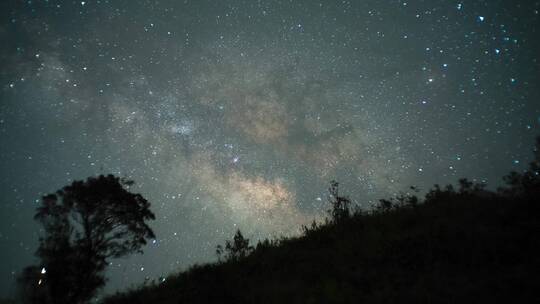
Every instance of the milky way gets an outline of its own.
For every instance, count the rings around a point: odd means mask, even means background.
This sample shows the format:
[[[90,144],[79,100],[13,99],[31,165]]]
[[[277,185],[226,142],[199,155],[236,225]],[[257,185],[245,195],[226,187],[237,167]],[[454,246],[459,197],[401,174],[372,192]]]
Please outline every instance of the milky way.
[[[145,249],[145,254],[112,261],[106,293],[163,276],[196,263],[214,261],[216,245],[231,237],[238,227],[252,240],[299,234],[301,225],[326,216],[326,189],[331,179],[340,180],[342,192],[349,194],[360,207],[369,208],[378,198],[387,197],[416,186],[424,191],[435,183],[446,184],[464,176],[496,187],[505,172],[524,169],[531,157],[531,147],[540,125],[539,50],[539,1],[105,1],[2,1],[0,69],[0,247],[0,295],[13,295],[15,275],[32,261],[40,231],[32,216],[42,194],[52,192],[75,180],[107,172],[134,179],[134,190],[146,196],[158,218],[151,224],[157,236]]]

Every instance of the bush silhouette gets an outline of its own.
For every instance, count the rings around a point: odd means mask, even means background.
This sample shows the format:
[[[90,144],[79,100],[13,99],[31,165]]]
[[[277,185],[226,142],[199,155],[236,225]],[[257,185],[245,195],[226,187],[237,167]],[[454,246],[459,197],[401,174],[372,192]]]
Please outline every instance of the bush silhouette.
[[[244,237],[240,230],[238,229],[235,234],[232,241],[227,240],[224,249],[220,244],[216,248],[216,254],[218,255],[218,259],[221,260],[223,255],[226,261],[235,261],[246,257],[252,252],[254,248],[249,245],[249,239],[244,238]]]
[[[532,198],[540,196],[540,136],[536,138],[536,142],[534,150],[534,160],[529,164],[529,168],[523,173],[511,172],[503,178],[508,187],[503,187],[499,188],[499,192],[511,196],[526,196],[532,199]]]
[[[329,190],[328,200],[331,205],[331,209],[328,211],[331,217],[331,220],[337,223],[351,216],[350,209],[351,201],[348,197],[339,195],[339,183],[333,179],[330,184]]]
[[[40,265],[27,267],[20,278],[21,289],[27,293],[26,300],[31,303],[50,303],[59,304],[84,303],[91,299],[105,283],[104,271],[110,258],[121,257],[134,252],[141,252],[141,247],[146,244],[146,240],[154,237],[154,233],[145,221],[156,218],[149,209],[150,203],[140,195],[129,192],[126,188],[132,185],[133,181],[121,179],[112,175],[95,177],[91,177],[84,181],[76,181],[53,194],[44,196],[34,218],[43,225],[44,235],[40,239],[40,243],[36,254],[40,259]]]

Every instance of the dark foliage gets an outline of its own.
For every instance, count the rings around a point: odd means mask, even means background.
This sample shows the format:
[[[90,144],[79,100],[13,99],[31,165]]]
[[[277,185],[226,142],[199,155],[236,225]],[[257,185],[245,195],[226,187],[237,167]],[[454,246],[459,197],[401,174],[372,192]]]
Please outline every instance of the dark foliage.
[[[509,187],[505,188],[500,188],[499,191],[507,195],[514,195],[521,196],[526,195],[540,197],[540,137],[537,137],[536,144],[534,150],[534,159],[529,166],[529,170],[525,171],[524,173],[512,172],[508,175],[504,177],[504,180]]]
[[[253,251],[253,247],[249,245],[249,239],[244,238],[240,230],[238,229],[233,238],[232,242],[227,240],[224,249],[220,244],[216,248],[216,253],[218,256],[219,261],[221,261],[223,256],[226,261],[235,261],[244,258],[248,255]]]
[[[350,214],[348,201],[340,201],[336,182],[330,186],[331,220],[321,224],[313,222],[310,227],[304,226],[304,235],[296,238],[260,242],[248,256],[214,264],[199,265],[169,278],[164,282],[113,296],[105,300],[105,304],[172,303],[472,303],[531,303],[540,301],[537,285],[540,280],[540,243],[538,237],[540,231],[539,176],[539,139],[535,160],[526,172],[512,173],[505,179],[509,185],[494,192],[486,190],[484,185],[461,179],[457,189],[450,185],[443,188],[437,185],[420,200],[417,196],[417,189],[380,202],[375,208]]]
[[[328,190],[329,192],[328,200],[331,205],[331,209],[328,211],[331,217],[331,220],[335,223],[342,221],[350,217],[350,209],[351,201],[348,197],[339,195],[339,183],[335,181],[331,181],[331,184]]]
[[[154,215],[149,209],[150,203],[139,194],[134,194],[125,189],[134,183],[111,175],[92,177],[84,181],[76,181],[53,194],[44,196],[34,218],[43,225],[44,233],[36,253],[40,260],[40,266],[28,266],[19,278],[20,288],[26,303],[48,303],[60,304],[85,303],[95,295],[96,291],[105,284],[104,270],[108,264],[108,259],[121,257],[134,252],[141,252],[141,247],[146,244],[146,240],[155,236],[145,221],[154,219]]]

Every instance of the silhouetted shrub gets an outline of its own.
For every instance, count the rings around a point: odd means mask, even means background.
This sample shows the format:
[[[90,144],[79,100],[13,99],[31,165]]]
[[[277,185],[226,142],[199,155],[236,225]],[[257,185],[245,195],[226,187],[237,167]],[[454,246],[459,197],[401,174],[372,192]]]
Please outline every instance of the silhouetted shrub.
[[[223,255],[226,261],[236,261],[245,257],[251,253],[254,249],[249,243],[249,239],[244,238],[240,230],[238,229],[235,234],[232,241],[227,240],[224,249],[220,244],[216,248],[216,254],[218,255],[218,259],[221,260]]]
[[[350,217],[350,209],[351,201],[348,197],[339,195],[339,183],[336,181],[332,181],[330,186],[328,189],[329,193],[328,200],[331,205],[331,209],[328,211],[331,217],[331,220],[336,223],[341,221]]]

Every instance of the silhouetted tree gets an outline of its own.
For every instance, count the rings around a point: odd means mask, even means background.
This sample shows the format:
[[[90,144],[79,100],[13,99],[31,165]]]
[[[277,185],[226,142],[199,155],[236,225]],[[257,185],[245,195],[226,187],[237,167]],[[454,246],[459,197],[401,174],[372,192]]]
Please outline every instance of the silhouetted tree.
[[[375,207],[375,211],[383,213],[393,210],[407,208],[416,208],[420,202],[419,198],[415,194],[407,193],[400,193],[394,197],[387,199],[380,199],[378,204]],[[417,193],[421,190],[414,186],[409,187],[413,193]],[[436,189],[440,190],[439,186],[435,184]]]
[[[426,193],[424,202],[427,204],[437,203],[438,202],[450,199],[456,195],[456,192],[452,184],[446,185],[443,189],[439,184],[435,184],[433,189],[431,189]]]
[[[462,178],[458,180],[460,188],[459,189],[459,193],[464,194],[480,194],[480,192],[484,191],[486,185],[482,183],[476,183],[472,181],[470,181],[466,178]]]
[[[42,289],[37,294],[47,294],[41,299],[51,299],[45,302],[32,300],[28,302],[37,303],[85,303],[95,295],[96,291],[105,284],[104,270],[108,263],[108,259],[121,257],[134,252],[142,252],[141,247],[146,244],[146,239],[153,238],[154,234],[145,221],[156,218],[149,209],[150,203],[139,194],[134,194],[125,189],[133,184],[133,181],[121,179],[112,175],[101,175],[82,181],[76,181],[53,194],[44,196],[35,217],[43,226],[44,233],[36,253],[42,262],[39,267],[34,266],[26,267],[19,281],[26,284],[26,289],[33,286]]]
[[[224,249],[220,244],[216,248],[216,252],[220,261],[222,255],[225,254],[225,259],[230,261],[231,260],[238,260],[245,257],[255,249],[249,245],[249,239],[245,238],[239,229],[238,229],[233,238],[232,242],[227,240]]]
[[[519,173],[514,171],[504,177],[504,182],[511,188],[500,188],[499,191],[508,195],[525,196],[532,198],[534,198],[540,195],[540,136],[536,138],[535,147],[533,151],[534,155],[534,160],[529,164],[529,168],[522,173]]]
[[[339,195],[339,183],[333,179],[329,188],[328,189],[329,193],[328,200],[331,205],[331,209],[328,211],[330,215],[333,222],[338,222],[346,218],[350,217],[350,210],[351,200],[347,197]]]

